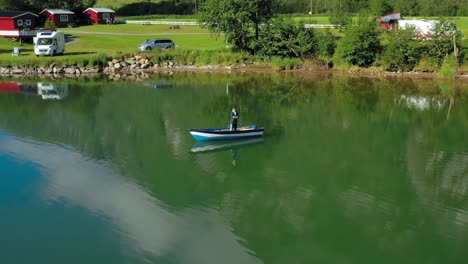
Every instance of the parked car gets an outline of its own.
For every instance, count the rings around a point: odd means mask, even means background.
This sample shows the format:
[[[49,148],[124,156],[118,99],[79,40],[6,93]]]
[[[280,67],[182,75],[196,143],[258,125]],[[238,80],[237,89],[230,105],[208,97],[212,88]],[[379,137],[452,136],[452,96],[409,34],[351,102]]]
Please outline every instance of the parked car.
[[[170,39],[154,39],[152,40],[147,40],[142,44],[140,45],[138,49],[141,51],[147,51],[158,48],[159,49],[166,49],[175,47],[175,43]]]

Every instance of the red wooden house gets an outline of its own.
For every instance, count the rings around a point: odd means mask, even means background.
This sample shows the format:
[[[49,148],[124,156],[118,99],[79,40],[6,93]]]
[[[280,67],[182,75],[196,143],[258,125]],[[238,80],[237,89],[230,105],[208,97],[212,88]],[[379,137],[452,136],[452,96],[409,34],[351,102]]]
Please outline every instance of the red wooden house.
[[[115,15],[115,11],[111,9],[107,8],[89,8],[82,12],[86,14],[89,16],[89,21],[93,24],[106,24],[113,23]]]
[[[33,37],[36,33],[32,31],[36,26],[36,22],[38,15],[25,11],[0,11],[0,37],[16,37],[14,38],[22,37]]]
[[[74,23],[75,17],[75,13],[67,9],[45,9],[39,13],[43,22],[47,20],[51,20],[58,27],[66,27],[70,24]]]

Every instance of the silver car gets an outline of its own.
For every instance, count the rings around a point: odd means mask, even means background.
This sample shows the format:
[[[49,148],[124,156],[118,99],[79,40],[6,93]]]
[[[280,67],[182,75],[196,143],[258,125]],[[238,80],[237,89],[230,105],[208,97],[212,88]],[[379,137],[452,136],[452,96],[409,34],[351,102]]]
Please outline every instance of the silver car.
[[[165,49],[172,48],[176,45],[175,44],[171,39],[154,39],[152,40],[147,40],[142,44],[140,45],[138,49],[141,51],[149,51],[153,49]]]

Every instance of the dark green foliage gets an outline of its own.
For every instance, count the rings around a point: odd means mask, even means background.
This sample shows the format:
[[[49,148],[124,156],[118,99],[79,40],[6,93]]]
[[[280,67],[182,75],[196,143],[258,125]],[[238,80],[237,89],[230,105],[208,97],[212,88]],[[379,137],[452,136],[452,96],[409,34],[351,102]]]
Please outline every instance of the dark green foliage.
[[[31,11],[37,13],[41,11],[46,8],[62,8],[69,9],[76,12],[80,13],[87,8],[92,7],[96,4],[96,0],[50,0],[46,1],[40,0],[23,0],[21,1],[14,1],[10,7],[14,9],[21,10],[26,10]]]
[[[276,56],[279,57],[294,57],[303,59],[316,57],[318,50],[317,46],[318,44],[318,40],[314,30],[312,29],[306,29],[302,23],[297,23],[289,18],[274,18],[262,37],[261,35],[260,44],[259,55],[270,57]]]
[[[123,6],[117,9],[116,12],[118,15],[125,16],[138,16],[152,14],[175,14],[179,15],[186,14],[193,14],[195,7],[194,2],[182,1],[165,0],[163,1],[154,2],[148,1],[144,1],[132,3]]]
[[[407,28],[409,29],[387,31],[382,34],[382,39],[383,51],[380,60],[381,64],[388,70],[393,71],[411,71],[418,63],[421,57],[421,41],[413,38],[415,34],[414,28]]]
[[[375,21],[363,15],[360,15],[357,22],[348,27],[343,38],[339,44],[336,51],[335,56],[338,61],[361,67],[369,67],[374,63],[381,50],[381,45],[379,39],[379,29]]]
[[[334,36],[332,32],[328,29],[324,30],[326,31],[320,31],[315,34],[317,34],[318,44],[318,55],[321,57],[328,58],[332,58],[335,52],[337,44]]]
[[[387,14],[393,12],[393,8],[390,4],[388,0],[369,0],[369,5],[371,10],[373,14],[379,16]]]
[[[461,41],[459,48],[459,53],[460,61],[464,63],[467,63],[468,61],[468,39],[465,39]]]

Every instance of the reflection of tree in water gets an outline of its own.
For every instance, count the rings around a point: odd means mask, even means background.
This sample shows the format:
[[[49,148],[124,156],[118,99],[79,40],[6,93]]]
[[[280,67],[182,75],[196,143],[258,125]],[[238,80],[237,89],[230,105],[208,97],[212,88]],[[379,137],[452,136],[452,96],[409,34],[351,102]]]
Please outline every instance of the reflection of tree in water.
[[[414,125],[407,138],[406,145],[406,163],[408,167],[408,175],[415,190],[420,203],[434,218],[438,220],[435,224],[440,232],[461,239],[467,235],[468,223],[468,155],[466,151],[468,147],[465,138],[466,127],[462,126],[466,123],[466,108],[462,102],[455,106],[455,101],[460,91],[456,86],[449,86],[440,85],[443,96],[439,99],[445,102],[443,109],[436,107],[421,110],[429,113],[425,114],[430,116],[432,112],[440,112],[440,121],[436,126],[432,117]]]

